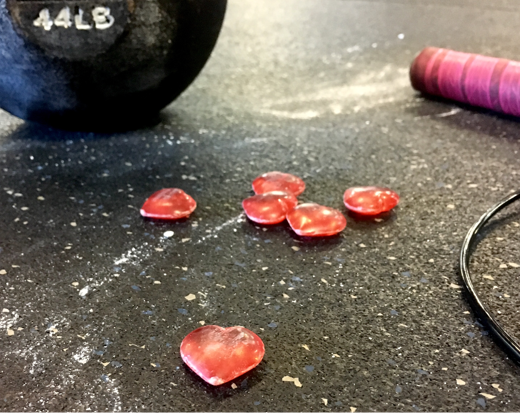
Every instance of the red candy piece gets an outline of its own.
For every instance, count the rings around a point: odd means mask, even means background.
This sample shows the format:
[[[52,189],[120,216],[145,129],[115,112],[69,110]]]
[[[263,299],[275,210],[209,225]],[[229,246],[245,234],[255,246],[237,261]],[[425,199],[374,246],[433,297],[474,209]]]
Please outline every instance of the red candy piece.
[[[378,187],[355,187],[347,189],[344,195],[344,205],[350,210],[363,215],[377,215],[381,213],[389,211],[395,207],[399,202],[399,195],[390,189]]]
[[[194,199],[180,189],[174,188],[166,188],[158,191],[151,195],[145,202],[140,211],[141,215],[144,217],[168,220],[174,220],[187,217],[195,210],[197,205]]]
[[[287,220],[294,231],[301,236],[329,236],[337,234],[346,228],[347,222],[344,216],[338,210],[313,203],[305,203],[297,206],[287,214]]]
[[[286,219],[287,212],[294,208],[298,202],[295,196],[286,192],[277,191],[253,196],[244,200],[242,203],[244,210],[249,219],[257,223],[270,225],[282,222]]]
[[[266,173],[256,178],[252,184],[253,189],[256,194],[263,194],[268,192],[279,191],[287,192],[292,194],[295,196],[299,196],[305,189],[305,184],[303,180],[296,176],[289,174],[275,171]]]
[[[183,361],[198,375],[207,382],[215,386],[228,382],[251,370],[259,364],[264,356],[265,350],[262,340],[252,331],[240,326],[225,328],[213,325],[209,325],[197,329],[188,334],[181,343],[180,351]]]

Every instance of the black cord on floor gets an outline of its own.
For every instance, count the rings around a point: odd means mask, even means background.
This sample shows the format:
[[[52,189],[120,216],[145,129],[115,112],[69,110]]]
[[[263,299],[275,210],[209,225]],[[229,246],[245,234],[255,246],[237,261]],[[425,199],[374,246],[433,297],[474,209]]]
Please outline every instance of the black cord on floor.
[[[500,211],[520,198],[520,191],[505,198],[486,212],[471,228],[464,239],[461,251],[459,264],[462,277],[466,287],[469,293],[470,303],[477,315],[488,327],[492,332],[499,343],[505,350],[516,362],[520,364],[520,345],[514,338],[510,336],[493,316],[487,307],[479,297],[473,285],[469,270],[469,262],[471,257],[470,250],[475,241],[480,230],[485,225]]]

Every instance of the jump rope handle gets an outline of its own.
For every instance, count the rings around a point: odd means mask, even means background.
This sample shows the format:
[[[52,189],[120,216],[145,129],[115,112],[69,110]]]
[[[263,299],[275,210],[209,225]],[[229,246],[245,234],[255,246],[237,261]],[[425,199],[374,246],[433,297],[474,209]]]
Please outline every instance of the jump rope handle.
[[[463,53],[447,49],[428,47],[419,54],[413,62],[410,71],[412,86],[417,90],[426,94],[438,96],[516,116],[520,116],[520,62],[474,54]]]

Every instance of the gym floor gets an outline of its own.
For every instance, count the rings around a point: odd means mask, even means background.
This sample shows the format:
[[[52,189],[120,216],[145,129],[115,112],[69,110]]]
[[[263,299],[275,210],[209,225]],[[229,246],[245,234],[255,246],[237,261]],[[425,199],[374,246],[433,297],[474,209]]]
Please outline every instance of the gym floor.
[[[520,60],[517,0],[440,0],[231,0],[222,34],[210,61],[193,85],[163,112],[160,124],[144,129],[116,134],[72,133],[26,123],[0,111],[0,351],[0,410],[307,411],[501,411],[520,410],[520,372],[473,315],[457,271],[459,247],[467,230],[492,204],[519,187],[519,121],[445,101],[427,99],[412,90],[408,77],[410,62],[423,47],[434,46]],[[240,202],[251,193],[250,183],[257,175],[272,170],[291,172],[304,178],[308,187],[300,199],[335,207],[346,213],[349,226],[339,237],[309,241],[294,237],[286,224],[264,229],[244,219]],[[183,337],[202,323],[225,326],[242,325],[257,333],[267,346],[264,360],[254,371],[218,388],[205,383],[182,363],[178,350]],[[474,270],[484,293],[513,331],[520,298],[515,292],[519,270],[515,266],[518,212],[512,218],[477,247]],[[347,214],[341,200],[345,188],[358,185],[386,185],[401,194],[401,205],[382,220],[359,220]],[[162,223],[141,219],[138,209],[151,193],[165,187],[181,187],[198,201],[198,210],[184,222]],[[285,376],[300,379],[301,387],[281,379]]]

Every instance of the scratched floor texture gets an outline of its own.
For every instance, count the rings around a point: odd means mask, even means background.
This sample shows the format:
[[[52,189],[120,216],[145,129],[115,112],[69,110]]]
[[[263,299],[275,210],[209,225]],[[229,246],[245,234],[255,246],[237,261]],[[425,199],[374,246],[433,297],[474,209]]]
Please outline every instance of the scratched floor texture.
[[[117,134],[71,133],[28,124],[0,111],[0,410],[5,411],[149,411],[355,411],[501,411],[520,410],[520,372],[475,319],[466,300],[456,268],[460,244],[468,228],[491,205],[520,186],[519,123],[512,119],[419,96],[410,88],[407,71],[416,52],[429,45],[520,59],[517,3],[513,1],[463,1],[231,0],[221,38],[205,70],[188,91],[162,113],[161,123],[145,129]],[[308,188],[299,199],[327,204],[346,213],[349,227],[338,237],[313,241],[297,239],[285,224],[265,229],[243,219],[241,201],[250,194],[251,179],[268,170],[288,171],[304,177]],[[179,343],[202,322],[224,326],[242,325],[256,332],[266,344],[266,357],[254,371],[220,387],[212,387],[190,372],[179,357]],[[518,235],[519,209],[511,208],[509,217],[478,245],[472,267],[481,290],[509,328],[517,334],[518,282]],[[351,185],[387,185],[401,194],[401,205],[382,221],[359,221],[347,214],[342,204],[342,192]],[[148,195],[163,187],[180,187],[197,198],[198,210],[185,222],[161,223],[141,219],[138,210]],[[281,380],[285,375],[299,379],[303,387]]]

